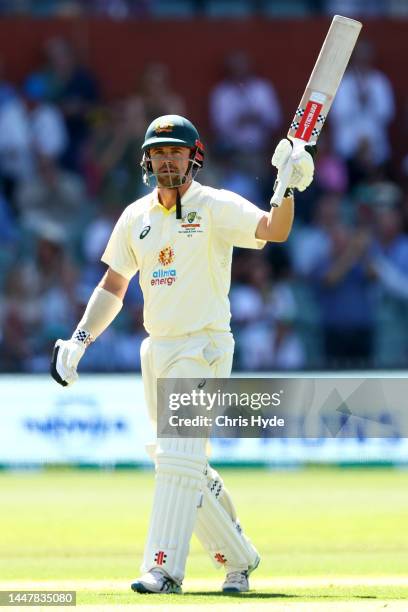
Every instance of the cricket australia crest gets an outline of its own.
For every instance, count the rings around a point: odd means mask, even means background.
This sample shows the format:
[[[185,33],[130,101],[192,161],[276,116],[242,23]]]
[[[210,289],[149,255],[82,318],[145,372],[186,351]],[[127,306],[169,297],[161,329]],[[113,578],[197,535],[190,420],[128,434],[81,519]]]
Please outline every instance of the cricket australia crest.
[[[181,220],[182,222],[178,233],[185,234],[189,236],[198,233],[202,233],[203,231],[201,227],[201,223],[202,218],[197,211],[187,211],[183,216]]]
[[[154,130],[156,134],[159,134],[165,132],[172,132],[173,128],[174,128],[174,124],[169,122],[158,121],[155,125]]]

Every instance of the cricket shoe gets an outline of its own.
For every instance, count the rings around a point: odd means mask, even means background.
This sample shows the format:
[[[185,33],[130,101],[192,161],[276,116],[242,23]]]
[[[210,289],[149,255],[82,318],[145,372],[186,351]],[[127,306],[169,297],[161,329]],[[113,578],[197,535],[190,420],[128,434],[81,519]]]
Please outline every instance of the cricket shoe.
[[[181,586],[178,584],[164,572],[160,569],[154,568],[145,574],[140,578],[131,584],[131,589],[136,592],[141,593],[152,593],[171,594],[169,593],[181,594],[182,592]]]
[[[258,566],[260,562],[260,558],[258,555],[254,562],[247,570],[235,571],[228,573],[222,587],[222,591],[225,593],[234,593],[245,592],[249,591],[249,576]]]

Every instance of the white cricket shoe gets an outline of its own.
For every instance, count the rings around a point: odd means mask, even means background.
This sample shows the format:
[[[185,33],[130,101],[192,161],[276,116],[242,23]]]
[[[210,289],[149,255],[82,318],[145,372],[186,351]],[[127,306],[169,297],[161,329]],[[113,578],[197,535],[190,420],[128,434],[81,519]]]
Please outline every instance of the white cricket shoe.
[[[227,575],[222,587],[222,591],[225,593],[232,593],[245,592],[249,591],[249,581],[248,577],[258,566],[260,562],[260,557],[258,556],[253,564],[246,570],[229,572]]]
[[[182,592],[181,586],[160,569],[154,568],[145,574],[140,578],[131,584],[131,589],[136,592],[141,593],[155,593],[168,594],[172,593],[181,594]]]

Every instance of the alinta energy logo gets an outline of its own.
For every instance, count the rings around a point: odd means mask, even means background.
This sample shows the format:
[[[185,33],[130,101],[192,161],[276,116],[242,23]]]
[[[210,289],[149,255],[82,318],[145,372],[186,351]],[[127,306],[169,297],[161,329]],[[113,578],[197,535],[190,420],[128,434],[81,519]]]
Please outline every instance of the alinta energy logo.
[[[175,261],[175,255],[174,250],[171,246],[167,246],[160,251],[158,257],[158,262],[162,267],[152,273],[151,286],[171,286],[176,282],[176,278],[177,274],[175,268],[167,268]]]
[[[174,260],[174,251],[171,246],[168,246],[161,250],[159,254],[158,259],[159,263],[163,266],[167,266],[171,264]]]

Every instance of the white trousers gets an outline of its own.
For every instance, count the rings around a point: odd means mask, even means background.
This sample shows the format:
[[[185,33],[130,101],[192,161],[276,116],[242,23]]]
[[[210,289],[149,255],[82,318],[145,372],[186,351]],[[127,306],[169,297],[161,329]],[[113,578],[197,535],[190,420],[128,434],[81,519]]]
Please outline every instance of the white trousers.
[[[223,483],[214,470],[208,467],[206,453],[207,439],[159,438],[152,453],[156,466],[156,481],[152,511],[142,567],[143,572],[159,567],[180,584],[183,580],[192,532],[195,528],[198,537],[216,565],[223,566],[230,570],[245,569],[256,561],[257,552],[243,534],[235,515],[235,510],[228,511],[232,503],[226,490],[222,491]],[[141,363],[145,394],[150,419],[155,426],[157,422],[157,378],[228,378],[231,372],[234,347],[232,333],[203,331],[183,336],[170,338],[146,338],[141,345]]]
[[[228,378],[231,373],[234,347],[234,342],[231,332],[212,332],[204,331],[179,337],[159,338],[148,337],[141,344],[141,367],[146,401],[150,418],[155,426],[157,420],[157,378]]]

